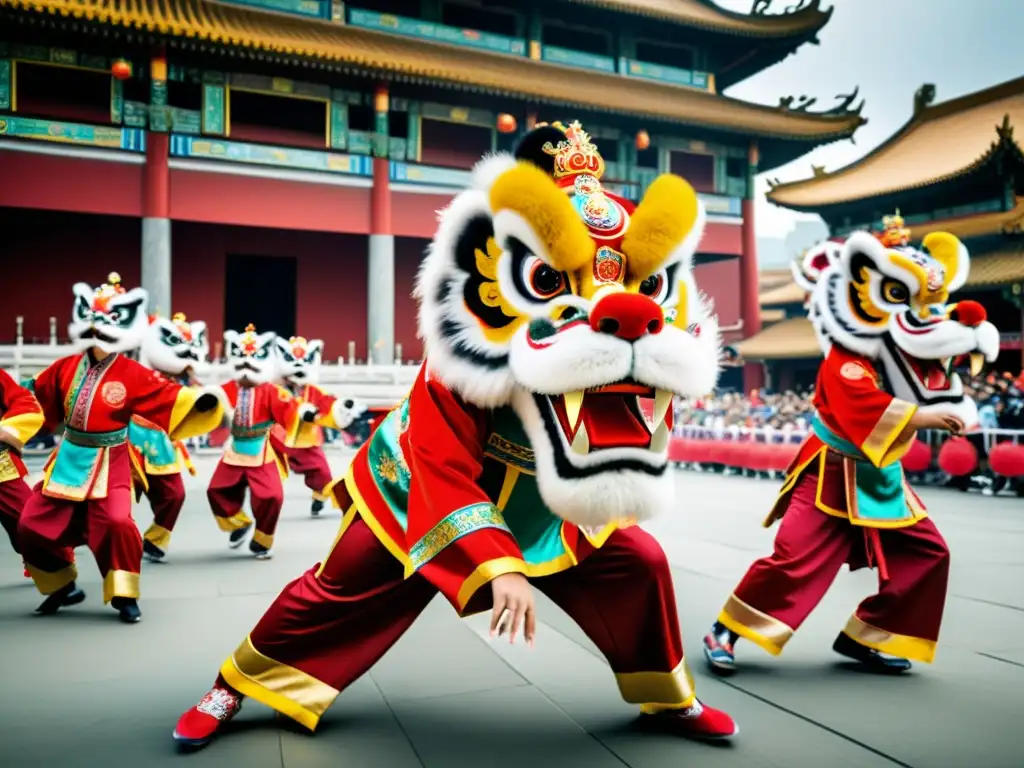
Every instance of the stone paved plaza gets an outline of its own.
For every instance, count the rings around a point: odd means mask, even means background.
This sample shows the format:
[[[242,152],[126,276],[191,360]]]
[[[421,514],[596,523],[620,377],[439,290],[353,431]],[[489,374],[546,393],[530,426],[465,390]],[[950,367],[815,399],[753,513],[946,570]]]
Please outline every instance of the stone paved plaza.
[[[285,583],[325,555],[337,531],[338,513],[310,519],[307,492],[296,478],[289,479],[274,559],[265,563],[229,549],[210,516],[203,491],[214,458],[201,457],[167,563],[143,568],[143,623],[125,627],[101,601],[100,579],[86,550],[79,550],[87,603],[51,618],[31,615],[39,599],[6,542],[0,548],[0,648],[4,671],[0,710],[0,763],[11,768],[229,767],[236,768],[555,768],[784,766],[788,768],[903,765],[918,768],[1009,768],[1024,763],[1024,501],[926,489],[922,494],[953,551],[953,574],[938,663],[900,679],[872,677],[846,668],[829,647],[856,603],[873,589],[873,572],[841,573],[831,593],[778,660],[741,641],[741,673],[726,682],[709,677],[700,657],[700,639],[750,560],[769,551],[772,533],[758,526],[778,486],[773,482],[678,472],[679,513],[650,525],[672,562],[685,640],[702,699],[735,715],[743,731],[731,746],[708,746],[636,731],[633,709],[621,702],[606,664],[583,634],[549,602],[540,596],[537,648],[488,642],[485,616],[461,622],[439,597],[383,661],[342,695],[312,737],[254,702],[244,707],[227,736],[194,755],[178,755],[170,736],[177,716],[206,690],[220,665]],[[332,452],[331,462],[340,472],[348,455]],[[141,526],[150,523],[145,501],[136,514]]]

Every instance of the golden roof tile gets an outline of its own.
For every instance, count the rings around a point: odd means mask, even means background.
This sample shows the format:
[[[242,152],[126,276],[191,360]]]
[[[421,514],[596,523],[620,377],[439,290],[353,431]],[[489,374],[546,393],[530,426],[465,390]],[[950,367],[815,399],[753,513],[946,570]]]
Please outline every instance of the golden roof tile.
[[[1024,281],[1024,243],[1018,242],[1011,242],[996,251],[971,258],[971,269],[969,277],[966,283],[966,288],[987,288]]]
[[[1013,208],[1007,211],[988,212],[933,220],[925,224],[909,225],[912,235],[934,231],[944,231],[955,235],[961,239],[1003,234],[1019,234],[1024,228],[1024,197],[1017,197]]]
[[[769,326],[753,336],[732,346],[747,360],[778,360],[822,357],[821,351],[811,323],[805,316],[786,319]]]
[[[571,0],[579,4],[603,7],[620,12],[653,17],[694,27],[752,37],[785,37],[816,32],[826,24],[833,11],[820,11],[820,0],[816,0],[788,12],[773,14],[744,14],[728,11],[707,0]]]
[[[680,124],[702,125],[760,136],[822,141],[850,136],[865,120],[853,112],[836,115],[799,113],[750,103],[694,89],[575,68],[518,57],[483,52],[342,25],[202,0],[0,0],[0,7],[14,7],[224,45],[268,51],[281,55],[319,59],[379,71],[503,93],[544,103],[566,104],[593,110],[642,115]]]
[[[1002,142],[1012,142],[1021,153],[1024,149],[1024,77],[976,93],[931,106],[923,104],[911,120],[895,134],[866,156],[852,164],[831,173],[817,173],[810,179],[773,185],[767,196],[774,204],[801,210],[815,210],[822,207],[926,186],[967,174],[985,161]],[[1014,137],[1012,129],[1015,125],[1019,130]]]

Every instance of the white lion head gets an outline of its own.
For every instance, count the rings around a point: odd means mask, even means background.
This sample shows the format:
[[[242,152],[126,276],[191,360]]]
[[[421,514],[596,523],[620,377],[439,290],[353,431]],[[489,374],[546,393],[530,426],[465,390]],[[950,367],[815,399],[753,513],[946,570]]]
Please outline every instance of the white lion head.
[[[429,371],[469,402],[488,409],[511,405],[524,427],[534,452],[539,490],[552,512],[573,523],[590,527],[624,518],[644,519],[673,506],[674,482],[666,472],[674,395],[697,396],[714,389],[720,350],[717,322],[693,278],[693,258],[704,229],[705,213],[695,190],[679,176],[663,175],[650,186],[639,206],[606,192],[599,181],[604,162],[579,125],[540,127],[523,138],[515,156],[502,154],[486,159],[475,168],[470,188],[458,195],[441,215],[439,229],[418,275],[419,327],[425,341]]]
[[[250,324],[244,332],[226,331],[224,335],[228,365],[235,380],[247,386],[253,386],[272,381],[276,373],[276,356],[275,343],[276,335],[272,332],[257,334],[254,326]]]
[[[200,379],[208,370],[209,347],[206,322],[200,321],[188,321],[183,313],[177,313],[170,319],[158,316],[152,317],[142,342],[140,360],[147,366],[170,376],[180,376],[189,369]]]
[[[143,289],[138,287],[127,292],[121,285],[120,275],[111,272],[106,283],[96,288],[84,283],[78,283],[73,286],[74,302],[71,321],[68,332],[73,347],[80,353],[95,348],[107,353],[128,352],[139,347],[147,326],[146,306],[149,294]]]
[[[278,376],[285,382],[299,385],[316,384],[319,379],[319,374],[322,357],[323,341],[318,339],[308,340],[303,337],[297,336],[286,340],[280,337],[276,338]]]
[[[950,295],[965,284],[970,268],[968,249],[952,234],[936,231],[925,236],[919,249],[902,242],[894,245],[869,232],[856,232],[840,247],[832,246],[811,250],[795,273],[811,294],[807,311],[825,353],[835,344],[881,363],[893,395],[924,408],[956,413],[971,427],[978,420],[975,402],[964,396],[962,382],[952,368],[961,357],[969,360],[973,372],[979,372],[985,361],[993,362],[999,353],[999,335],[980,304],[970,301],[950,304]]]

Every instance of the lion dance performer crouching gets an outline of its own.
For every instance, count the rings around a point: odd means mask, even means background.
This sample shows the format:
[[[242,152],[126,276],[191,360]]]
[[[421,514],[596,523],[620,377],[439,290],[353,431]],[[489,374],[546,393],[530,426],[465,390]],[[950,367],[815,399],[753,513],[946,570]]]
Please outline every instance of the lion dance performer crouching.
[[[18,534],[24,560],[37,587],[47,598],[37,610],[41,613],[55,613],[76,590],[76,570],[66,548],[87,544],[95,557],[104,580],[104,602],[112,604],[124,622],[135,623],[142,617],[137,605],[143,541],[132,517],[133,481],[145,482],[143,468],[128,441],[128,425],[133,416],[141,416],[177,440],[208,432],[223,419],[217,395],[174,383],[122,354],[138,347],[147,322],[146,308],[147,294],[141,287],[125,292],[116,273],[106,283],[95,289],[81,282],[73,287],[75,298],[69,335],[77,353],[60,359],[35,377],[32,389],[41,406],[49,429],[65,423],[64,437],[46,465],[42,482],[36,486],[19,522]]]
[[[909,671],[912,661],[932,662],[945,603],[950,558],[947,546],[919,499],[904,479],[900,461],[920,429],[941,429],[957,434],[977,425],[977,411],[950,362],[961,356],[970,356],[974,373],[998,355],[999,337],[981,305],[971,301],[949,304],[949,295],[964,284],[969,270],[969,254],[956,237],[939,231],[925,236],[921,250],[907,246],[905,240],[859,232],[840,246],[830,243],[808,254],[794,275],[810,294],[809,314],[826,357],[817,377],[813,430],[800,449],[765,525],[781,520],[773,554],[754,563],[727,602],[703,647],[712,670],[728,673],[735,669],[734,642],[742,636],[776,656],[825,594],[842,565],[877,568],[880,591],[862,602],[834,643],[833,650],[883,674]]]
[[[308,340],[303,337],[293,337],[287,340],[277,337],[277,358],[281,383],[301,403],[309,403],[317,408],[320,418],[315,422],[304,421],[296,415],[294,423],[286,428],[275,428],[270,435],[274,449],[287,457],[289,470],[303,476],[306,485],[314,494],[310,513],[317,517],[322,510],[326,499],[322,491],[331,483],[330,469],[323,449],[323,428],[345,430],[363,410],[352,399],[339,399],[324,392],[317,386],[324,342],[318,339]]]
[[[439,591],[461,616],[491,609],[491,633],[535,639],[533,584],[571,615],[608,658],[623,698],[641,706],[648,723],[681,735],[723,739],[737,732],[731,717],[698,702],[683,652],[669,565],[659,544],[633,523],[674,507],[674,477],[666,471],[673,393],[696,396],[712,389],[717,377],[718,331],[692,278],[692,258],[703,230],[704,213],[695,191],[678,176],[662,176],[651,185],[639,207],[602,191],[603,161],[579,125],[540,127],[524,137],[515,156],[500,154],[477,165],[469,188],[449,204],[418,277],[419,327],[428,354],[407,400],[390,414],[356,456],[345,478],[331,491],[345,513],[339,535],[328,557],[289,585],[224,665],[213,689],[180,719],[174,736],[183,745],[203,745],[237,712],[246,694],[313,730],[338,693],[369,669],[408,628]],[[650,424],[638,407],[638,397],[653,400]]]
[[[260,333],[250,324],[242,334],[230,330],[224,333],[228,362],[235,378],[221,386],[230,422],[231,437],[210,481],[206,495],[221,531],[229,532],[229,545],[234,548],[240,547],[255,524],[248,550],[259,559],[269,559],[278,520],[284,501],[282,479],[287,476],[286,457],[277,455],[268,437],[274,425],[290,429],[296,420],[312,422],[318,414],[316,406],[309,403],[300,403],[283,388],[272,383],[275,373],[275,333]],[[254,520],[244,512],[243,504],[248,487]]]
[[[196,474],[184,442],[171,439],[164,430],[137,415],[129,426],[129,440],[141,454],[146,478],[145,492],[153,511],[153,522],[143,534],[144,555],[151,561],[163,561],[178,517],[185,501],[185,488],[181,473],[187,470],[192,476]],[[199,369],[206,364],[209,352],[206,325],[203,321],[188,322],[184,314],[178,312],[170,320],[157,316],[152,317],[140,349],[140,362],[164,376],[182,385],[196,385]]]

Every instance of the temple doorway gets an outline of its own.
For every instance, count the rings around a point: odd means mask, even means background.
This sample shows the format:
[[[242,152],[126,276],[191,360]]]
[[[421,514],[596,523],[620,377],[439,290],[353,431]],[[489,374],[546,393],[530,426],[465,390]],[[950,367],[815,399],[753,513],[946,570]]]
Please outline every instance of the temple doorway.
[[[241,332],[251,322],[259,333],[272,331],[286,339],[296,334],[297,287],[297,260],[293,257],[277,257],[228,254],[226,265],[225,296],[225,328]]]

